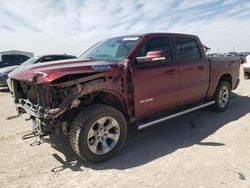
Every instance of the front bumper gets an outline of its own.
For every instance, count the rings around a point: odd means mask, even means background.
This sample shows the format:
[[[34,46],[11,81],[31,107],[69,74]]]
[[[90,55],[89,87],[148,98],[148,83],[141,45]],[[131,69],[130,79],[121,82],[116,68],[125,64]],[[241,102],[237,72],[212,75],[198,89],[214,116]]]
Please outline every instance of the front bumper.
[[[19,103],[16,103],[16,105],[18,113],[22,113],[24,111],[20,110],[22,109],[27,113],[32,116],[37,118],[50,119],[52,118],[49,115],[49,114],[48,110],[44,109],[41,107],[37,105],[33,104],[28,100],[24,99],[19,99]]]
[[[29,100],[25,99],[19,99],[19,103],[16,103],[16,105],[18,113],[24,113],[24,111],[30,115],[37,118],[41,119],[45,119],[50,120],[54,119],[61,115],[66,109],[62,109],[64,110],[58,108],[56,109],[45,109],[38,105],[31,103]]]
[[[57,105],[51,105],[50,106],[49,101],[54,99],[50,99],[49,92],[51,92],[48,87],[36,87],[38,86],[31,83],[21,82],[17,80],[12,79],[8,79],[8,85],[10,89],[12,95],[14,99],[15,104],[17,108],[17,112],[22,114],[23,113],[27,113],[33,117],[45,120],[54,120],[58,118],[67,110],[72,108],[72,104],[77,97],[77,93],[76,92],[72,92],[66,97],[64,97],[62,101]]]
[[[69,108],[71,108],[71,100],[67,100],[62,103],[58,108],[52,109],[46,109],[38,105],[32,103],[27,99],[19,99],[19,101],[16,105],[18,113],[24,113],[24,111],[30,115],[37,118],[42,119],[52,120],[57,118],[63,114]]]

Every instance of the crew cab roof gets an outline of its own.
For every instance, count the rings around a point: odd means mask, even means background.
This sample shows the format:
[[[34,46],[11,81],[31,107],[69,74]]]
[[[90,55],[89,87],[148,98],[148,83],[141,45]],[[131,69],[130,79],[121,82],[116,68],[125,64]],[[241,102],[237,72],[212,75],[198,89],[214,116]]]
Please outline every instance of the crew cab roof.
[[[181,36],[196,37],[198,36],[189,34],[175,33],[169,33],[165,32],[167,33],[161,32],[152,32],[154,33],[149,33],[133,34],[129,35],[117,36],[115,37],[147,37],[151,36],[164,35],[168,35]]]

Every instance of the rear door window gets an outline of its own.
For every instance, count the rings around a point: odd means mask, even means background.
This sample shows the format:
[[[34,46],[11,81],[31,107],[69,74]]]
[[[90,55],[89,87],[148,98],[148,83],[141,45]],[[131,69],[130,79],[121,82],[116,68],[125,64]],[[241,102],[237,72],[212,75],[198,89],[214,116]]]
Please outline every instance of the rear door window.
[[[197,43],[195,39],[190,38],[186,38],[176,37],[175,40],[175,48],[177,59],[177,60],[182,61],[190,61],[197,60],[201,59],[201,55],[198,44]]]

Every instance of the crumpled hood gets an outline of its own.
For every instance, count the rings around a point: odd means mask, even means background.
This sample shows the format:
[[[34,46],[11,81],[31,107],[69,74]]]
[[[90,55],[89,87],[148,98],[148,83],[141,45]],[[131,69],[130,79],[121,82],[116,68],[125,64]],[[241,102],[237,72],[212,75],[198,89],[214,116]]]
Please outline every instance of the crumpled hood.
[[[0,73],[4,74],[8,74],[9,73],[19,67],[17,66],[7,66],[9,67],[0,68]]]
[[[57,79],[66,75],[78,74],[87,73],[94,73],[103,72],[114,71],[122,64],[113,63],[105,61],[99,60],[87,60],[73,59],[69,59],[71,60],[51,61],[53,62],[40,63],[33,65],[25,66],[21,66],[9,74],[9,77],[17,80],[24,81],[32,81],[39,84],[40,83],[49,83]]]

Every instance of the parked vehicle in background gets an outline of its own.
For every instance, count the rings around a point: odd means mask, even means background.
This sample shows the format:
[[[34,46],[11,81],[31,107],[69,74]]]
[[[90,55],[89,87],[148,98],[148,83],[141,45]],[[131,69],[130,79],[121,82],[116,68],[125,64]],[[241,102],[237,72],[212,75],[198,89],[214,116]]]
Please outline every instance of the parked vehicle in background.
[[[0,68],[5,67],[17,65],[19,65],[28,60],[31,57],[25,56],[27,55],[15,54],[0,54]]]
[[[228,107],[231,91],[239,85],[239,75],[240,59],[236,57],[207,57],[203,46],[198,37],[191,35],[163,33],[149,33],[149,34],[115,37],[100,42],[84,53],[80,58],[75,60],[61,61],[44,64],[38,64],[31,67],[25,67],[21,70],[16,70],[9,75],[8,84],[12,94],[19,114],[26,113],[30,114],[33,125],[33,134],[42,137],[57,129],[62,129],[64,134],[68,135],[70,143],[73,149],[82,159],[92,162],[100,162],[110,158],[119,152],[125,143],[127,132],[127,125],[136,126],[139,130],[204,107],[210,106],[216,111],[224,111]]]
[[[21,67],[38,63],[42,63],[47,62],[60,60],[71,59],[73,59],[77,57],[75,56],[63,54],[55,54],[53,55],[45,55],[41,56],[33,57],[24,62],[19,66],[11,66],[3,68],[0,69],[0,86],[2,87],[6,87],[7,85],[8,74],[13,71],[19,67]]]
[[[250,55],[250,52],[239,52],[240,59],[241,58],[243,58],[249,55]]]
[[[209,57],[225,57],[229,56],[225,53],[211,53],[207,54]]]
[[[246,79],[250,79],[250,55],[249,55],[244,58],[243,59],[243,64],[244,76]]]

